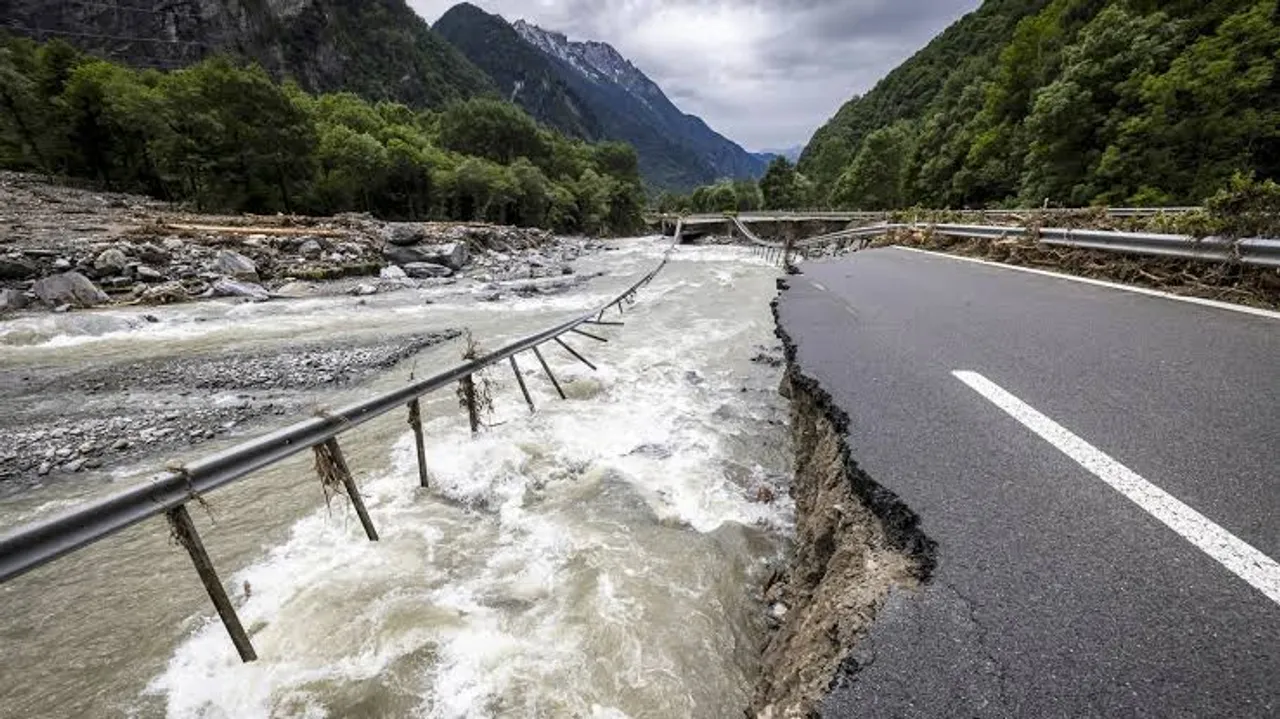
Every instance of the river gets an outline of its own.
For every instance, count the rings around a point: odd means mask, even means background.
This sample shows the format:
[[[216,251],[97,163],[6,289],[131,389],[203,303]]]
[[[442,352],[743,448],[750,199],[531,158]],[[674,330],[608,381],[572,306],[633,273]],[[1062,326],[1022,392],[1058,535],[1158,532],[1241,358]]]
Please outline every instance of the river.
[[[432,488],[418,489],[412,437],[400,413],[362,425],[341,440],[383,541],[369,543],[343,497],[326,503],[307,456],[295,458],[210,495],[209,508],[190,511],[258,650],[259,662],[240,663],[183,550],[172,541],[164,521],[152,520],[0,586],[0,717],[740,717],[750,701],[766,624],[759,586],[780,563],[793,518],[786,487],[790,464],[786,401],[776,394],[781,369],[751,360],[776,345],[768,306],[777,272],[739,247],[679,247],[665,269],[599,344],[580,337],[575,344],[600,368],[595,373],[552,345],[544,350],[571,399],[560,401],[530,355],[521,359],[538,411],[531,416],[508,369],[491,371],[495,402],[490,429],[472,439],[454,393],[442,390],[423,401]],[[606,273],[572,294],[486,303],[457,293],[426,304],[418,292],[244,305],[213,303],[158,309],[160,323],[141,322],[133,309],[0,321],[0,364],[12,367],[89,366],[233,345],[287,349],[297,342],[361,336],[391,337],[466,326],[486,349],[601,304],[659,261],[667,240],[645,237],[581,259],[578,269]],[[1,529],[141,481],[164,461],[154,458],[130,469],[54,481],[0,499]],[[316,397],[317,405],[334,407],[458,362],[460,342],[430,348],[360,385]],[[191,458],[244,438],[223,437],[176,456]],[[774,502],[756,502],[761,486],[777,494]]]

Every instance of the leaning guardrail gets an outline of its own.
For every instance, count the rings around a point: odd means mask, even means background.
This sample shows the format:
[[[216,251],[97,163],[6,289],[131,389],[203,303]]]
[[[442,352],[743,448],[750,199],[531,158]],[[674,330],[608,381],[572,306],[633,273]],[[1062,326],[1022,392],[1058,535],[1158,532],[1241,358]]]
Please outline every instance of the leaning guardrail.
[[[924,230],[950,236],[992,239],[1015,237],[1033,239],[1041,243],[1050,245],[1184,259],[1231,262],[1267,267],[1280,267],[1280,240],[1261,238],[1232,239],[1215,237],[1198,238],[1180,235],[1059,228],[1039,228],[938,224],[882,225],[885,232],[894,229]]]
[[[870,238],[898,230],[922,231],[957,237],[996,240],[1011,238],[1029,238],[1047,245],[1099,250],[1122,253],[1205,261],[1232,262],[1261,267],[1280,267],[1280,240],[1265,238],[1234,239],[1215,237],[1198,238],[1181,235],[1060,228],[1031,228],[1010,226],[915,223],[901,224],[883,224],[852,228],[809,238],[787,245],[763,241],[753,234],[741,218],[731,218],[740,233],[755,246],[782,253],[784,263],[789,260],[791,251],[807,255],[811,249],[826,244],[858,238],[864,239],[863,247]]]
[[[377,534],[336,438],[367,422],[399,408],[406,407],[416,443],[420,484],[429,486],[419,398],[460,381],[464,394],[476,373],[503,362],[509,362],[531,412],[534,406],[515,357],[523,352],[532,352],[563,400],[566,396],[539,349],[552,341],[577,360],[594,370],[595,366],[563,338],[571,333],[597,341],[609,341],[583,330],[582,326],[617,326],[623,323],[604,320],[606,311],[634,303],[637,292],[652,281],[666,265],[683,229],[678,223],[674,241],[657,266],[603,306],[539,332],[517,340],[500,349],[436,375],[331,412],[305,420],[162,473],[146,483],[42,521],[23,526],[0,537],[0,584],[148,519],[164,514],[175,536],[191,556],[201,580],[243,661],[255,661],[256,654],[188,514],[187,504],[262,469],[310,449],[315,453],[323,480],[342,484],[370,541],[378,541]]]

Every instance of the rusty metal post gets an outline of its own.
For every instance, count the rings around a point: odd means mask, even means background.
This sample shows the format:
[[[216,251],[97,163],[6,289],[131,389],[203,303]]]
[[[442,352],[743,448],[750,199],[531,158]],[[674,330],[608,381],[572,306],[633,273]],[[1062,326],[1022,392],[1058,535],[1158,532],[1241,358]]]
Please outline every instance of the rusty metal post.
[[[190,556],[200,578],[236,648],[242,661],[246,663],[256,661],[257,655],[203,545],[185,505],[181,505],[166,512],[166,517],[174,535]]]
[[[367,536],[370,541],[379,541],[379,537],[368,513],[351,472],[336,438],[332,438],[314,448],[318,456],[323,452],[327,452],[345,488],[347,494],[355,509]]]
[[[561,386],[549,367],[538,347],[534,347],[533,352],[541,365],[544,371],[552,383],[562,400],[567,400],[567,397]]]
[[[479,411],[477,405],[477,392],[473,376],[469,375],[459,380],[461,390],[468,414],[469,422],[472,435],[478,434],[481,424]]]
[[[537,412],[519,367],[514,354],[509,359],[514,373],[525,400],[530,409],[531,413]]]
[[[409,415],[408,422],[413,431],[415,440],[420,482],[420,487],[429,488],[430,482],[425,453],[425,442],[421,420],[421,408],[419,398],[414,398],[408,405]]]
[[[576,351],[559,337],[553,339],[564,349],[570,354],[593,370],[597,370],[597,367]]]

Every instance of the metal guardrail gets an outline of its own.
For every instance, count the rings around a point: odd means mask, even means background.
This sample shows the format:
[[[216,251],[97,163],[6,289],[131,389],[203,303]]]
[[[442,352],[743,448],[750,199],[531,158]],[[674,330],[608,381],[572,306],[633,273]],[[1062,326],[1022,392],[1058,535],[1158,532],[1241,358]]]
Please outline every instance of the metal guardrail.
[[[1263,238],[1233,239],[1215,237],[1197,238],[1180,235],[1090,230],[1086,229],[1005,227],[995,226],[910,224],[912,225],[884,225],[884,232],[893,229],[921,229],[951,236],[996,239],[1011,237],[1033,238],[1042,244],[1164,257],[1238,263],[1266,267],[1280,267],[1280,240]]]
[[[606,311],[634,301],[635,294],[655,278],[668,262],[672,251],[679,242],[682,226],[677,224],[675,239],[657,266],[603,306],[532,335],[526,336],[486,355],[408,385],[292,425],[165,472],[136,487],[0,535],[0,584],[148,519],[167,514],[177,536],[191,554],[200,576],[245,662],[256,657],[187,514],[184,505],[266,467],[310,449],[328,452],[371,540],[378,539],[336,442],[338,436],[395,409],[407,406],[418,445],[419,470],[424,487],[427,483],[418,398],[460,381],[467,382],[474,374],[507,360],[511,363],[527,403],[534,408],[514,357],[531,350],[563,399],[564,394],[538,348],[553,341],[579,361],[596,368],[561,338],[572,332],[594,340],[608,341],[579,329],[585,325],[620,325],[602,320]]]
[[[783,244],[763,241],[751,232],[742,218],[730,217],[739,232],[755,246],[788,253],[794,251],[804,254],[811,248],[827,243],[857,238],[868,238],[903,229],[930,231],[950,236],[994,240],[1012,237],[1033,238],[1042,244],[1152,256],[1223,262],[1235,262],[1255,266],[1280,268],[1280,240],[1265,238],[1232,239],[1216,237],[1197,238],[1180,235],[1059,228],[1031,228],[1008,226],[915,223],[905,224],[884,224],[847,229],[795,242],[785,249]]]
[[[1060,215],[1095,212],[1101,210],[1109,217],[1119,219],[1186,214],[1203,210],[1196,206],[1171,207],[1062,208],[991,209],[987,210],[959,210],[951,211],[963,216],[980,217],[1018,217],[1031,214]],[[780,211],[753,211],[736,213],[737,217],[747,222],[754,222],[789,219],[803,220],[860,221],[887,221],[895,213],[880,211],[842,211],[822,210]],[[684,215],[665,213],[651,216],[660,220],[672,220],[681,219],[694,222],[722,220],[727,215],[716,213],[693,213]]]

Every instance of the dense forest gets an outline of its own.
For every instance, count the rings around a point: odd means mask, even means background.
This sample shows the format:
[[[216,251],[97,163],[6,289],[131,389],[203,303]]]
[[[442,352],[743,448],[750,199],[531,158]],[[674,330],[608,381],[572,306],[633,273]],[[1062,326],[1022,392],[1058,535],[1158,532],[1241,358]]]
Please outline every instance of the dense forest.
[[[516,106],[487,97],[456,101],[438,110],[417,111],[393,102],[371,103],[349,93],[310,95],[291,83],[277,84],[261,67],[216,57],[177,71],[135,70],[83,54],[58,40],[43,44],[0,36],[0,167],[87,179],[107,188],[190,202],[202,210],[328,214],[347,211],[371,212],[386,218],[480,220],[594,234],[634,232],[640,225],[644,198],[635,150],[621,143],[589,144],[543,128]]]
[[[815,135],[799,163],[799,171],[815,189],[807,203],[851,209],[884,209],[919,205],[933,207],[1136,205],[1197,204],[1228,184],[1237,173],[1262,179],[1280,177],[1280,17],[1275,0],[987,0],[980,9],[960,20],[866,94],[850,101]]]

